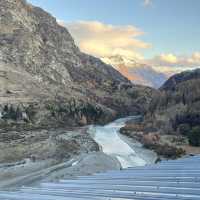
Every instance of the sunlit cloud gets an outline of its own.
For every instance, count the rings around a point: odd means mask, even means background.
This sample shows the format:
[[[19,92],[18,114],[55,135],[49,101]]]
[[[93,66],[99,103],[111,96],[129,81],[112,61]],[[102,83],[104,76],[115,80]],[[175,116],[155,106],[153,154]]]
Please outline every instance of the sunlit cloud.
[[[171,54],[161,54],[160,56],[160,60],[167,63],[176,64],[177,62],[177,57],[174,55],[170,53]]]
[[[106,24],[96,21],[79,21],[77,22],[70,23],[58,22],[62,25],[68,28],[68,29],[75,39],[77,44],[83,52],[99,57],[107,57],[117,55],[125,56],[129,58],[138,60],[143,59],[143,55],[137,51],[140,49],[146,49],[151,47],[151,45],[139,39],[139,37],[145,33],[139,29],[135,27],[130,25],[124,26],[117,26]]]
[[[188,63],[194,65],[192,64],[196,64],[200,66],[200,52],[197,52],[193,53],[191,57],[187,59]]]
[[[200,67],[200,52],[194,52],[193,54],[189,55],[176,55],[171,53],[167,54],[162,54],[151,59],[146,61],[156,69],[163,72],[171,72],[175,73],[186,70],[191,70]]]

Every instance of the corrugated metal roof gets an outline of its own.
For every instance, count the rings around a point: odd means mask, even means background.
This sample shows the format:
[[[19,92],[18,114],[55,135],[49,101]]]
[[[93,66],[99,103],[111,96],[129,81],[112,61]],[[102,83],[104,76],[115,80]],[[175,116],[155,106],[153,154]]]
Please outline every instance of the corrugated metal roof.
[[[144,200],[200,200],[200,155],[172,161],[164,161],[158,164],[143,167],[139,167],[124,169],[120,171],[111,171],[109,172],[96,174],[92,176],[84,176],[69,180],[61,180],[56,183],[43,183],[38,187],[35,188],[31,187],[22,187],[19,191],[11,192],[0,192],[0,200],[84,200],[96,200],[100,199],[105,200]]]

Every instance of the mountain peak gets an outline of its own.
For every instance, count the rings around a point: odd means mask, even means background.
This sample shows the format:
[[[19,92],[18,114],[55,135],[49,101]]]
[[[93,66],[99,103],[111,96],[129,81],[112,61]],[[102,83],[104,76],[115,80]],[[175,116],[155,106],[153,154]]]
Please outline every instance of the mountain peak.
[[[165,75],[153,69],[151,66],[141,63],[140,62],[133,59],[127,58],[123,56],[119,55],[112,55],[114,56],[106,57],[102,58],[103,61],[111,65],[126,77],[134,83],[136,84],[145,85],[156,88],[159,88],[164,82],[167,78]]]
[[[103,60],[108,63],[110,62],[110,64],[115,66],[116,67],[119,65],[124,65],[133,67],[137,65],[137,62],[133,59],[131,59],[127,57],[117,54],[115,55],[114,55],[107,57],[102,58],[102,60]]]

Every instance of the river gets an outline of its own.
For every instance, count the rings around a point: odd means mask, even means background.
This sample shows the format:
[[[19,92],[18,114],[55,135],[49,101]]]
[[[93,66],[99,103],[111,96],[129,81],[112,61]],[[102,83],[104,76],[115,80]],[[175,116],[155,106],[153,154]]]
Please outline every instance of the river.
[[[130,117],[119,119],[115,121],[104,126],[98,126],[96,125],[90,126],[89,131],[94,139],[100,146],[101,147],[103,152],[108,155],[117,158],[123,168],[138,166],[142,166],[153,163],[156,159],[156,154],[151,151],[144,149],[141,144],[135,141],[131,141],[131,143],[126,137],[121,135],[119,132],[120,128],[122,128],[128,120],[137,120],[139,116],[133,116],[131,117]]]

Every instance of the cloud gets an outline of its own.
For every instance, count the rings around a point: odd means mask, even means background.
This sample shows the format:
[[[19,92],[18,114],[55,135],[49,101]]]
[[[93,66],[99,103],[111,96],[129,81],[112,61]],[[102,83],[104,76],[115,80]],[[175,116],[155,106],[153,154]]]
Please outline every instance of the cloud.
[[[129,58],[138,60],[143,59],[143,55],[138,52],[139,49],[143,49],[150,48],[151,45],[137,38],[145,33],[139,29],[135,27],[130,25],[124,26],[116,26],[103,23],[96,21],[81,21],[69,23],[66,23],[59,21],[60,24],[66,27],[73,36],[76,42],[82,51],[95,56],[100,57],[106,57],[114,55],[118,55],[125,56]]]
[[[146,6],[151,6],[153,4],[152,0],[144,0],[143,5]]]
[[[171,54],[161,54],[160,56],[160,60],[167,63],[176,64],[177,62],[177,57],[174,55],[170,53]]]
[[[181,71],[194,69],[200,67],[200,52],[194,52],[193,54],[189,55],[177,55],[170,53],[166,54],[162,54],[151,59],[146,61],[146,62],[150,64],[156,69],[160,71],[167,72],[172,72],[176,73]]]
[[[72,35],[75,41],[82,51],[100,58],[104,58],[117,55],[122,57],[126,60],[135,60],[136,62],[146,64],[153,67],[156,71],[163,72],[170,75],[178,72],[190,69],[194,69],[200,66],[200,52],[195,52],[190,55],[177,55],[173,53],[162,53],[159,55],[157,55],[150,59],[145,59],[140,50],[151,48],[151,44],[145,42],[138,38],[144,34],[144,32],[132,25],[122,26],[116,26],[103,23],[96,21],[82,21],[67,23],[58,20],[59,24],[66,27]],[[152,1],[145,1],[150,3]]]
[[[161,53],[163,54],[158,55],[153,58],[149,60],[147,60],[156,66],[164,66],[168,65],[169,66],[173,66],[178,63],[178,59],[177,56],[171,53],[165,54],[166,53]]]
[[[196,52],[194,53],[193,53],[191,57],[187,59],[188,63],[194,65],[192,64],[196,65],[196,64],[200,66],[200,52]]]

